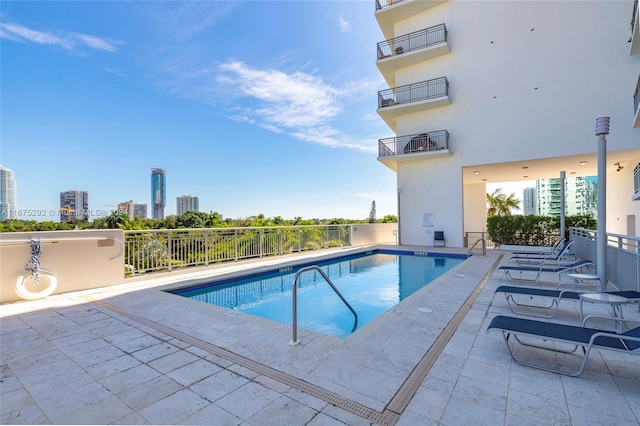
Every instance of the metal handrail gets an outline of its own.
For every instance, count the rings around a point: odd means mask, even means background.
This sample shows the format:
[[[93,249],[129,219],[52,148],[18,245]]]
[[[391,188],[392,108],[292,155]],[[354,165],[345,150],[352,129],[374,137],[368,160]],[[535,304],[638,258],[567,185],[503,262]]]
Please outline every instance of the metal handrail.
[[[384,41],[377,44],[377,60],[417,50],[447,42],[447,32],[445,24],[439,24],[439,25],[420,30]]]
[[[317,270],[354,315],[354,325],[351,331],[352,333],[357,328],[358,318],[357,314],[355,311],[335,286],[326,274],[319,266],[313,265],[306,267],[304,267],[297,271],[294,277],[292,287],[292,339],[289,344],[293,346],[300,344],[300,342],[297,338],[297,280],[302,273],[312,270]]]
[[[379,157],[391,156],[421,152],[437,151],[442,150],[449,149],[449,133],[445,130],[436,131],[379,139]]]
[[[471,256],[472,251],[479,242],[482,242],[482,255],[485,256],[486,256],[486,240],[483,238],[479,238],[479,239],[475,241],[468,251],[467,255],[470,256]]]
[[[411,84],[383,90],[378,92],[378,108],[383,108],[392,106],[402,104],[443,97],[448,96],[449,83],[446,77],[438,78]]]
[[[382,4],[380,0],[376,0],[375,5],[376,7],[376,11],[379,10],[392,6],[396,3],[397,3],[402,0],[382,0],[383,2]]]

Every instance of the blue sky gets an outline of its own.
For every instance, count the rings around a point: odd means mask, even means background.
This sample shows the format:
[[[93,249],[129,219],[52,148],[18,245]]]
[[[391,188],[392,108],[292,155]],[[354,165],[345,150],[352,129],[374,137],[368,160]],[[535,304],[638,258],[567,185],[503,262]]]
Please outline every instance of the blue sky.
[[[396,213],[396,174],[377,161],[377,139],[394,135],[376,113],[377,91],[387,87],[375,65],[375,44],[384,39],[375,21],[373,1],[331,1],[83,2],[1,2],[1,141],[0,164],[14,171],[17,183],[17,209],[57,210],[61,191],[76,189],[88,191],[91,216],[98,216],[126,200],[150,204],[150,175],[152,166],[167,168],[167,214],[175,214],[177,196],[188,194],[199,196],[201,211],[217,211],[225,217],[237,218],[258,215],[292,217],[367,219],[372,201],[376,201],[378,217]],[[22,219],[57,220],[56,216],[18,217]]]

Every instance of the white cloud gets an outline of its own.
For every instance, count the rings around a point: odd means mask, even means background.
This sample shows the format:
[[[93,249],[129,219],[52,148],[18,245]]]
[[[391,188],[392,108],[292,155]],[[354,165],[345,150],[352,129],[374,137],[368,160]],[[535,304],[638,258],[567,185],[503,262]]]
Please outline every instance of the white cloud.
[[[74,34],[73,36],[78,39],[81,43],[90,48],[98,50],[104,50],[112,52],[117,52],[117,48],[115,46],[104,40],[99,38],[82,34]]]
[[[341,115],[345,98],[349,98],[349,92],[362,86],[358,84],[345,84],[346,89],[340,89],[324,83],[322,79],[314,75],[298,72],[288,74],[282,71],[254,69],[241,62],[236,61],[220,65],[221,74],[217,83],[238,89],[242,96],[251,98],[255,106],[245,107],[242,116],[264,128],[277,133],[286,133],[301,140],[334,147],[344,147],[369,152],[376,152],[376,145],[368,141],[356,140],[334,128],[331,122]]]
[[[55,45],[66,48],[70,48],[71,46],[68,42],[54,35],[47,33],[29,29],[23,26],[9,23],[0,23],[0,36],[14,41],[25,42],[30,41],[39,44]]]
[[[350,31],[350,25],[348,21],[346,21],[343,15],[340,15],[338,18],[340,28],[343,33],[346,32]]]
[[[51,33],[34,30],[17,24],[5,23],[0,23],[0,38],[4,38],[22,43],[29,42],[46,45],[54,45],[69,50],[79,49],[83,47],[98,50],[105,50],[111,52],[117,52],[115,45],[103,39],[96,37],[78,33],[71,33],[63,35],[56,35]]]

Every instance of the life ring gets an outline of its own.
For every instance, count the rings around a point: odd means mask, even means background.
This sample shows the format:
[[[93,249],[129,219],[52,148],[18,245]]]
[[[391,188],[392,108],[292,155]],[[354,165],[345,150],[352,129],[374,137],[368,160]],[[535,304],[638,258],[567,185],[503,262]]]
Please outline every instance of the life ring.
[[[39,291],[31,291],[26,288],[27,281],[34,281],[29,279],[33,275],[19,276],[15,285],[15,291],[17,295],[27,300],[38,300],[49,296],[57,289],[57,280],[55,276],[48,271],[40,270],[39,275],[41,282],[38,284],[33,283],[32,285],[38,286],[42,286],[42,280],[45,279],[48,281],[48,285]]]

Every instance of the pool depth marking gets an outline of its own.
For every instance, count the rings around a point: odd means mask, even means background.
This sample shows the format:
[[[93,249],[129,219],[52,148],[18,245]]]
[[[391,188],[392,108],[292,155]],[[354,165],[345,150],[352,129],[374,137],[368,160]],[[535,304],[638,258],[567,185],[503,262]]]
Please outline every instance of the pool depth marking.
[[[431,368],[488,281],[503,257],[501,254],[496,260],[428,350],[394,395],[383,411],[381,412],[327,390],[318,386],[240,355],[228,350],[201,340],[180,331],[145,318],[138,315],[126,312],[115,306],[89,296],[82,296],[85,300],[103,307],[132,320],[183,341],[201,349],[292,387],[363,418],[385,426],[394,426]]]

